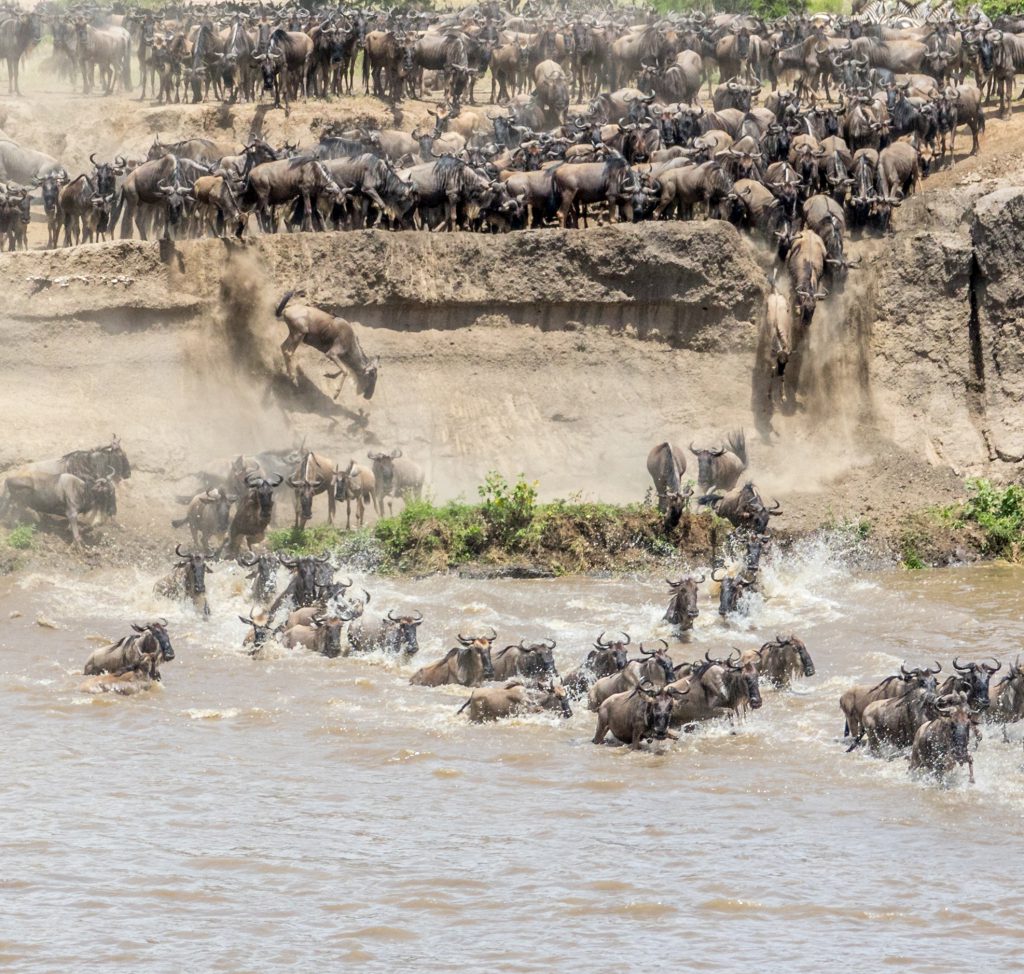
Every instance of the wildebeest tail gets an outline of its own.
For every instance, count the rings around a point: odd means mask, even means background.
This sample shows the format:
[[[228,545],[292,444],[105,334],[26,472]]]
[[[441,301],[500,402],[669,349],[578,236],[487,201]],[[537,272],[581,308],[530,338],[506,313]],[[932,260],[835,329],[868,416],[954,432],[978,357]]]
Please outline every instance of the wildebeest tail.
[[[711,505],[721,500],[722,500],[723,495],[711,494],[707,494],[702,496],[698,497],[698,504],[703,505]]]
[[[120,218],[124,203],[124,190],[123,186],[118,191],[114,205],[109,218],[109,226],[112,237]]]
[[[172,519],[171,523],[173,528],[179,528],[187,524],[187,517],[180,519]]]
[[[295,290],[290,290],[284,294],[284,295],[275,310],[275,317],[281,317],[285,308],[295,293]]]
[[[979,105],[978,116],[978,121],[979,131],[984,134],[985,131],[985,115],[983,107]]]
[[[469,706],[472,701],[474,695],[472,692],[470,696],[456,712],[456,716],[460,714]]]
[[[743,430],[738,430],[729,435],[727,438],[731,451],[741,460],[745,468],[748,464],[748,461],[745,440],[745,434]]]

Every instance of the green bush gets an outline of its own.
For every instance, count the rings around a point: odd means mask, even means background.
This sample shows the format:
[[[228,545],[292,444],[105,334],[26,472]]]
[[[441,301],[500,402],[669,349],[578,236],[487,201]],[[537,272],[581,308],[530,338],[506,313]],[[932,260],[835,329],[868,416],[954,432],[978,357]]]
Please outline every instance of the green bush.
[[[1018,561],[1024,542],[1024,487],[1014,484],[1001,489],[985,479],[969,479],[967,483],[969,497],[959,512],[960,521],[975,523],[984,534],[984,549],[987,554]]]
[[[19,550],[28,550],[34,547],[35,533],[35,526],[30,524],[19,524],[8,533],[6,540],[7,546]]]
[[[491,542],[509,550],[515,550],[528,540],[537,507],[537,482],[526,482],[524,475],[520,474],[515,484],[511,485],[499,474],[492,470],[478,489],[478,493],[481,498],[481,513],[488,529],[488,535]]]

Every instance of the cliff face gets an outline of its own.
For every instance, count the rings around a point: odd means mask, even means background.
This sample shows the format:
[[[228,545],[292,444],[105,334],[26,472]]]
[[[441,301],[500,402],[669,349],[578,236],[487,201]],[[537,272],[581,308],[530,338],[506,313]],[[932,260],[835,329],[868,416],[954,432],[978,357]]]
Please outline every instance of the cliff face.
[[[956,489],[951,472],[1012,475],[1024,450],[1022,344],[1024,285],[1016,242],[1024,229],[1024,190],[927,195],[903,205],[898,234],[852,244],[863,261],[845,288],[822,303],[808,337],[797,410],[769,414],[758,356],[768,261],[747,239],[720,222],[603,227],[584,232],[542,231],[495,236],[367,232],[261,237],[239,244],[209,240],[172,244],[128,242],[0,257],[3,290],[0,405],[9,421],[0,465],[58,452],[117,433],[135,441],[142,467],[179,476],[207,459],[301,438],[342,459],[395,443],[426,464],[438,496],[470,490],[491,467],[538,476],[547,493],[582,492],[611,500],[638,499],[646,489],[645,452],[662,438],[715,443],[725,428],[746,426],[758,484],[805,497],[807,516],[858,513],[869,494],[902,484],[908,507],[943,499]],[[354,398],[350,386],[338,397],[315,352],[299,352],[304,376],[296,387],[282,379],[279,345],[286,331],[272,311],[281,294],[292,288],[354,322],[366,351],[383,357],[378,392],[371,404]]]

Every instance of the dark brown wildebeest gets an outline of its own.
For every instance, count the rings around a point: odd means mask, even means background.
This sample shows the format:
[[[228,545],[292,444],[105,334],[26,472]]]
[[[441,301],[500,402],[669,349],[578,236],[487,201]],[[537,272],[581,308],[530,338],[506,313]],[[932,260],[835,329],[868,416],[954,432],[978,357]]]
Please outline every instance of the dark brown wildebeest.
[[[366,505],[374,506],[375,478],[372,470],[359,464],[353,459],[346,468],[337,470],[335,482],[335,500],[344,500],[346,504],[346,530],[351,530],[351,502],[355,501],[357,508],[357,527],[363,527]]]
[[[337,184],[322,161],[309,155],[297,157],[261,163],[253,167],[238,199],[240,207],[245,211],[257,210],[263,232],[277,232],[278,226],[275,208],[286,203],[301,207],[301,230],[325,229],[318,203],[321,198],[335,202],[343,200],[346,195]]]
[[[668,643],[660,638],[661,647],[653,650],[647,650],[641,642],[639,649],[643,658],[628,661],[626,666],[612,674],[597,680],[590,687],[588,693],[588,708],[593,711],[598,710],[601,704],[610,696],[623,692],[641,684],[648,684],[659,687],[675,681],[676,675],[673,662],[668,653]]]
[[[563,718],[571,718],[572,711],[566,690],[559,680],[555,679],[535,686],[526,686],[518,681],[510,681],[503,687],[476,689],[455,714],[460,714],[469,708],[469,721],[479,723],[492,721],[522,714],[534,714],[549,710],[560,711]]]
[[[918,727],[933,716],[932,707],[936,697],[935,675],[921,685],[915,684],[909,691],[899,696],[875,701],[865,707],[861,716],[863,733],[873,754],[878,754],[883,745],[904,749],[911,746]],[[853,750],[860,742],[855,740],[848,750]]]
[[[372,76],[374,95],[394,103],[402,101],[404,81],[413,70],[411,45],[404,34],[393,30],[374,30],[366,34],[362,70],[365,94],[370,94],[370,80]]]
[[[335,471],[333,462],[308,450],[287,482],[294,492],[295,520],[294,528],[302,531],[313,515],[312,509],[313,497],[326,492],[328,503],[328,524],[333,524],[335,513],[336,500],[334,487]]]
[[[340,371],[324,375],[329,378],[342,377],[334,397],[337,400],[349,372],[355,377],[357,394],[368,400],[373,396],[378,376],[379,356],[371,359],[365,355],[350,323],[308,304],[292,304],[291,299],[302,292],[289,291],[282,298],[275,311],[275,316],[284,320],[290,332],[281,346],[288,376],[293,382],[297,381],[292,358],[300,344],[306,344],[321,352]]]
[[[759,659],[757,665],[759,673],[764,680],[780,688],[790,686],[793,678],[800,675],[811,678],[815,673],[814,663],[803,642],[793,635],[786,637],[777,635],[774,641],[763,644],[758,653]]]
[[[598,711],[598,720],[593,743],[602,745],[609,731],[620,741],[629,744],[632,749],[638,749],[644,740],[675,740],[679,737],[669,729],[674,703],[680,695],[675,689],[668,687],[656,688],[649,684],[643,684],[611,696],[604,700]]]
[[[307,556],[291,559],[278,555],[280,564],[291,571],[292,575],[286,587],[271,605],[269,612],[270,619],[274,616],[278,608],[288,600],[293,608],[309,607],[319,600],[320,592],[317,582],[317,567],[331,564],[328,557]]]
[[[757,654],[751,650],[742,654],[736,651],[736,658],[714,659],[706,652],[704,661],[694,665],[689,674],[669,686],[678,692],[671,722],[675,726],[731,715],[732,720],[741,719],[747,708],[758,709],[762,706],[756,662]]]
[[[972,726],[970,710],[962,694],[942,695],[936,700],[933,709],[937,716],[918,727],[913,739],[909,766],[911,773],[929,772],[941,781],[957,766],[967,765],[969,769],[969,783],[975,783],[972,758],[968,746]]]
[[[1013,722],[1024,719],[1024,674],[1019,658],[1011,665],[1007,673],[997,684],[989,688],[990,706],[988,712],[989,719],[1004,722]]]
[[[821,289],[820,284],[824,272],[827,255],[826,245],[819,235],[808,227],[794,238],[787,259],[787,266],[795,297],[795,310],[800,316],[801,322],[805,328],[811,324],[817,301],[828,297],[828,292]]]
[[[681,633],[692,629],[695,619],[699,614],[697,602],[698,591],[697,586],[705,581],[703,573],[699,578],[688,576],[674,582],[669,579],[664,580],[670,586],[671,597],[663,619],[671,625],[675,633]]]
[[[182,552],[179,543],[175,549],[175,554],[181,559],[170,573],[155,584],[153,593],[166,598],[189,601],[195,609],[207,619],[211,616],[206,593],[205,574],[215,570],[206,563],[206,558],[202,553]]]
[[[626,160],[619,152],[613,152],[602,162],[558,165],[552,169],[553,194],[560,198],[559,219],[563,228],[578,224],[576,215],[582,207],[585,214],[587,206],[603,202],[607,202],[609,222],[618,222],[620,206],[625,222],[632,222],[632,198],[639,185]]]
[[[688,165],[663,171],[657,179],[660,189],[660,198],[652,217],[657,220],[664,213],[670,215],[674,210],[679,220],[692,220],[694,208],[698,203],[704,203],[709,217],[717,216],[720,203],[730,197],[734,189],[734,182],[731,176],[719,161],[711,160],[695,165]]]
[[[274,503],[273,490],[283,482],[283,476],[277,475],[268,479],[249,474],[245,479],[246,495],[240,501],[229,529],[227,546],[229,553],[238,554],[244,541],[248,550],[252,550],[253,545],[262,543],[271,520]]]
[[[756,584],[755,578],[747,578],[741,573],[731,576],[726,573],[724,569],[713,569],[711,579],[720,585],[719,602],[719,614],[723,617],[738,611],[739,600]],[[721,577],[716,576],[715,571],[722,571]]]
[[[417,671],[410,679],[410,685],[437,686],[448,684],[457,684],[467,686],[478,686],[485,680],[494,679],[494,672],[491,656],[492,645],[497,635],[492,627],[492,636],[465,637],[460,634],[457,638],[461,646],[451,650],[441,659]]]
[[[233,236],[241,238],[247,222],[246,216],[240,210],[237,198],[228,179],[220,175],[209,175],[201,177],[194,182],[191,193],[196,200],[201,232],[204,225],[207,232],[216,236]]]
[[[230,524],[230,506],[238,501],[237,496],[229,494],[221,488],[213,488],[195,495],[190,501],[184,518],[171,520],[172,526],[176,528],[188,525],[192,536],[193,546],[202,548],[203,552],[210,553],[212,539],[219,538],[218,550],[223,546]]]
[[[748,466],[748,460],[745,442],[745,433],[741,430],[729,434],[727,438],[728,447],[722,446],[718,450],[706,449],[697,450],[690,443],[690,451],[698,458],[698,487],[706,493],[712,486],[728,492],[734,488],[740,476]]]
[[[238,561],[241,566],[251,569],[246,577],[252,581],[249,593],[250,601],[262,605],[269,604],[274,597],[277,586],[276,574],[279,563],[277,553],[262,553],[258,555],[250,553],[238,556]]]
[[[734,527],[751,529],[755,535],[763,535],[767,530],[771,516],[780,516],[783,512],[777,500],[770,509],[764,503],[753,482],[749,481],[741,487],[735,487],[724,495],[716,494],[705,495],[699,498],[700,503],[709,505],[720,516],[730,521]]]
[[[262,73],[264,91],[272,90],[274,94],[274,107],[280,109],[282,92],[284,99],[284,107],[286,115],[290,113],[290,88],[294,77],[297,91],[305,100],[308,96],[308,77],[314,51],[314,42],[308,34],[300,31],[287,31],[279,27],[272,34],[266,51],[252,55],[253,60],[257,62]]]
[[[169,239],[182,220],[186,199],[191,198],[192,186],[198,177],[205,174],[205,170],[200,164],[168,154],[161,158],[145,162],[130,172],[122,183],[110,222],[112,229],[121,218],[121,239],[131,238],[133,218],[141,239],[146,241],[153,212],[162,212],[164,224],[164,239]]]
[[[545,639],[527,646],[522,639],[519,644],[507,646],[496,654],[493,660],[494,679],[500,681],[520,676],[538,679],[546,677],[555,678],[559,676],[553,655],[553,650],[557,644],[554,639]]]
[[[564,684],[568,693],[572,699],[577,699],[585,695],[595,680],[612,675],[623,669],[628,663],[627,647],[630,643],[630,636],[623,631],[620,639],[605,641],[603,630],[594,643],[594,647],[588,654],[584,662],[565,677]]]
[[[992,675],[1000,670],[1002,664],[993,658],[993,664],[972,662],[960,663],[958,657],[953,660],[953,667],[957,672],[949,677],[936,691],[940,696],[956,692],[966,693],[968,706],[975,712],[986,711],[990,705],[990,682]]]
[[[394,513],[392,498],[405,498],[410,495],[415,499],[420,499],[425,475],[421,467],[408,459],[403,458],[401,449],[397,448],[388,453],[370,452],[366,455],[373,461],[372,471],[375,483],[374,503],[378,516],[383,516],[384,499],[388,499],[389,515]]]
[[[379,620],[371,620],[362,615],[350,624],[348,632],[348,643],[352,652],[360,653],[378,651],[395,655],[402,654],[411,657],[419,651],[417,630],[424,620],[421,613],[397,615],[390,610],[387,615]]]
[[[141,626],[132,624],[134,634],[126,636],[114,643],[95,650],[86,661],[83,672],[86,676],[104,673],[122,674],[131,671],[146,671],[152,679],[159,680],[159,663],[173,660],[175,656],[166,628],[166,620],[161,619]]]
[[[844,737],[853,737],[855,744],[859,742],[863,734],[862,716],[866,707],[874,701],[901,696],[918,686],[934,685],[936,675],[941,671],[941,665],[936,660],[936,668],[932,670],[928,668],[916,668],[908,671],[902,664],[899,673],[887,677],[875,684],[861,684],[853,686],[842,694],[839,702],[845,718]]]

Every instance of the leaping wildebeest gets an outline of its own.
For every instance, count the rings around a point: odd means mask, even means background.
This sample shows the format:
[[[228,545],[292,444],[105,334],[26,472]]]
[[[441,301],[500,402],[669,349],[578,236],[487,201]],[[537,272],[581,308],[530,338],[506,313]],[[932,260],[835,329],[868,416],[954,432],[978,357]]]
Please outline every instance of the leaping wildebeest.
[[[698,487],[705,492],[712,487],[716,487],[729,492],[735,486],[740,476],[748,465],[744,431],[737,431],[727,436],[727,446],[723,446],[716,450],[710,449],[695,449],[691,442],[690,451],[698,458]]]
[[[300,344],[306,344],[321,352],[339,371],[335,373],[324,373],[329,378],[342,378],[333,399],[338,399],[348,373],[355,377],[357,394],[368,400],[373,396],[378,375],[379,357],[370,358],[365,355],[350,323],[308,304],[291,303],[294,296],[301,295],[302,291],[289,291],[282,298],[275,311],[275,316],[284,320],[290,332],[281,346],[288,376],[292,381],[296,381],[293,356]]]

